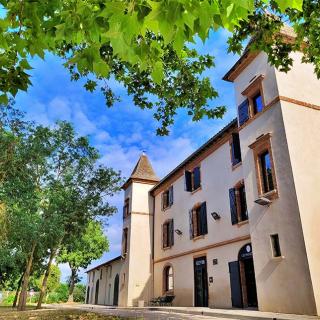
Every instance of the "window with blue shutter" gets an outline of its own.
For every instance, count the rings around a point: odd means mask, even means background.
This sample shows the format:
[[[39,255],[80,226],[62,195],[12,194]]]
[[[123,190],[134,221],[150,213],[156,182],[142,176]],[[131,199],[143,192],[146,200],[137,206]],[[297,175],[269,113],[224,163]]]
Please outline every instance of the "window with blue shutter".
[[[195,169],[194,167],[193,174],[193,190],[198,190],[196,189],[200,188],[201,184],[200,167],[196,167]]]
[[[232,159],[232,165],[234,166],[242,161],[241,154],[240,141],[239,137],[239,133],[232,133],[231,153]]]
[[[170,188],[166,190],[162,193],[162,210],[164,210],[171,206],[173,203],[173,186],[170,186]]]
[[[204,235],[208,233],[207,220],[207,213],[206,202],[204,202],[201,204],[200,211],[200,224],[201,228],[200,233],[202,235]]]
[[[169,245],[170,247],[174,245],[174,222],[172,218],[169,223]]]
[[[169,191],[169,205],[170,207],[173,203],[173,186],[170,186]]]
[[[231,188],[230,190],[229,188],[229,195],[230,205],[231,221],[233,225],[238,223],[237,203],[236,200],[236,190],[235,188]]]
[[[185,190],[189,192],[192,192],[192,173],[189,171],[185,171]]]
[[[246,122],[249,118],[250,114],[249,113],[249,102],[247,98],[246,100],[241,103],[238,107],[238,116],[239,126],[240,126]]]
[[[189,210],[189,234],[191,240],[193,237],[193,210]]]

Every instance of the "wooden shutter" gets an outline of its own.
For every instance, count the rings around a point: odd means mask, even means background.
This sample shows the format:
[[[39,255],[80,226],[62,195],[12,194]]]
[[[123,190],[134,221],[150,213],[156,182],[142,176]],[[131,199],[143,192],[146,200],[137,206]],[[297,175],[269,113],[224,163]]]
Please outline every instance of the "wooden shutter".
[[[185,171],[185,190],[189,192],[193,191],[192,190],[192,175],[190,171]]]
[[[208,233],[207,220],[207,213],[206,202],[203,202],[201,205],[200,212],[201,230],[201,235],[207,234]]]
[[[236,190],[235,188],[231,188],[230,190],[229,188],[229,193],[230,207],[231,217],[231,221],[233,225],[238,223],[238,216],[237,211]]]
[[[231,294],[232,306],[235,307],[241,308],[243,307],[242,298],[242,290],[241,286],[240,277],[239,262],[237,261],[233,261],[235,262],[229,262],[230,283],[231,290]]]
[[[194,186],[194,190],[198,189],[201,185],[201,184],[200,167],[195,167],[197,168],[194,168],[193,172]]]
[[[170,207],[173,203],[173,186],[170,186],[169,191],[169,205]]]
[[[162,232],[163,238],[162,236],[163,242],[162,240],[163,244],[163,248],[169,247],[168,246],[168,224],[167,222],[163,224],[162,228]]]
[[[193,216],[192,218],[193,214],[193,210],[189,210],[189,229],[190,239],[193,239],[193,222],[192,220]]]
[[[161,195],[161,209],[164,210],[164,191]]]
[[[193,233],[193,237],[195,237],[199,236],[199,232],[198,232],[200,225],[199,223],[198,225],[198,214],[200,214],[199,209],[199,208],[192,210],[192,221]]]
[[[238,118],[239,124],[240,126],[246,122],[249,118],[249,102],[247,98],[246,100],[241,103],[238,107]]]
[[[173,219],[171,219],[169,223],[169,244],[167,245],[172,246],[174,245],[174,226]]]
[[[239,133],[232,133],[232,156],[233,154],[232,164],[235,165],[241,162],[241,151],[240,144]]]

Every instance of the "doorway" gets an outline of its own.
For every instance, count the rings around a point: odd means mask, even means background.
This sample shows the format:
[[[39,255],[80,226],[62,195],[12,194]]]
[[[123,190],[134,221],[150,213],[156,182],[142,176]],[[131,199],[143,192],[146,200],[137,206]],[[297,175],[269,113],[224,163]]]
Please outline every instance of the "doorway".
[[[98,304],[99,294],[99,281],[98,279],[96,283],[95,296],[95,304],[97,305]]]
[[[90,296],[90,287],[87,288],[87,293],[86,302],[87,304],[91,303],[89,302]]]
[[[206,257],[202,257],[194,259],[194,287],[195,293],[194,291],[195,300],[194,305],[197,307],[208,307],[208,285],[207,268],[207,264]]]
[[[113,304],[115,306],[119,305],[118,304],[119,287],[119,275],[117,274],[114,281],[114,287]]]
[[[229,264],[230,282],[231,290],[232,306],[234,307],[243,308],[252,307],[256,308],[258,305],[257,296],[255,275],[254,268],[252,251],[252,247],[250,243],[242,247],[239,252],[238,257],[238,261],[230,262]]]

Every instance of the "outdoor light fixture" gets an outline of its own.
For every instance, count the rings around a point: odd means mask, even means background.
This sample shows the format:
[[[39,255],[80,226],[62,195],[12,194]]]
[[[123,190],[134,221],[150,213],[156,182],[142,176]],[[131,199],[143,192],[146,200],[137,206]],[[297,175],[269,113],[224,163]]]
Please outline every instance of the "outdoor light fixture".
[[[222,217],[216,212],[212,212],[211,214],[214,220],[218,220]]]
[[[175,233],[179,235],[182,235],[182,231],[178,229],[175,229]]]
[[[256,203],[263,206],[271,206],[269,205],[273,202],[267,198],[263,197],[260,197],[254,201]]]

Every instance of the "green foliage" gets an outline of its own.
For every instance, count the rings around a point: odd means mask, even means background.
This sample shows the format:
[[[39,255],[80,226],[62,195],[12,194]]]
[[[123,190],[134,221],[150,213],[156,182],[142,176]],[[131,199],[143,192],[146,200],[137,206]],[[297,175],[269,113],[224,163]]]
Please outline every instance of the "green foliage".
[[[75,286],[73,294],[74,302],[83,303],[85,302],[86,286],[80,283]]]
[[[67,284],[60,284],[58,288],[57,287],[55,291],[48,293],[48,294],[46,298],[46,303],[62,303],[67,302],[68,298],[68,288]]]
[[[85,88],[90,91],[100,88],[106,97],[107,105],[112,105],[117,99],[107,83],[113,76],[126,87],[129,94],[133,94],[133,100],[140,108],[155,107],[155,119],[162,119],[158,134],[168,134],[168,129],[178,108],[186,108],[195,121],[205,116],[210,118],[222,116],[224,108],[212,108],[207,105],[217,95],[207,78],[200,80],[201,71],[194,67],[193,60],[203,69],[211,67],[213,63],[206,63],[207,57],[199,55],[195,56],[184,46],[189,42],[193,42],[196,34],[204,41],[212,29],[225,28],[232,31],[244,21],[248,21],[254,11],[265,6],[277,6],[283,14],[287,8],[297,11],[301,10],[302,0],[263,0],[259,1],[247,0],[114,0],[93,0],[47,1],[39,0],[29,1],[10,0],[1,2],[5,13],[0,20],[0,62],[1,66],[0,81],[0,102],[7,102],[8,94],[14,95],[20,90],[27,90],[31,83],[28,72],[31,68],[28,62],[29,55],[44,58],[46,51],[65,58],[65,66],[70,70],[73,81],[83,77],[87,79]],[[201,95],[202,99],[189,105],[193,98]],[[176,103],[174,93],[178,93],[178,100]],[[143,85],[135,81],[144,79]],[[155,96],[153,100],[147,96],[151,94]]]
[[[1,304],[7,306],[7,305],[9,306],[10,304],[10,307],[13,303],[15,296],[15,292],[11,292],[2,300]]]

